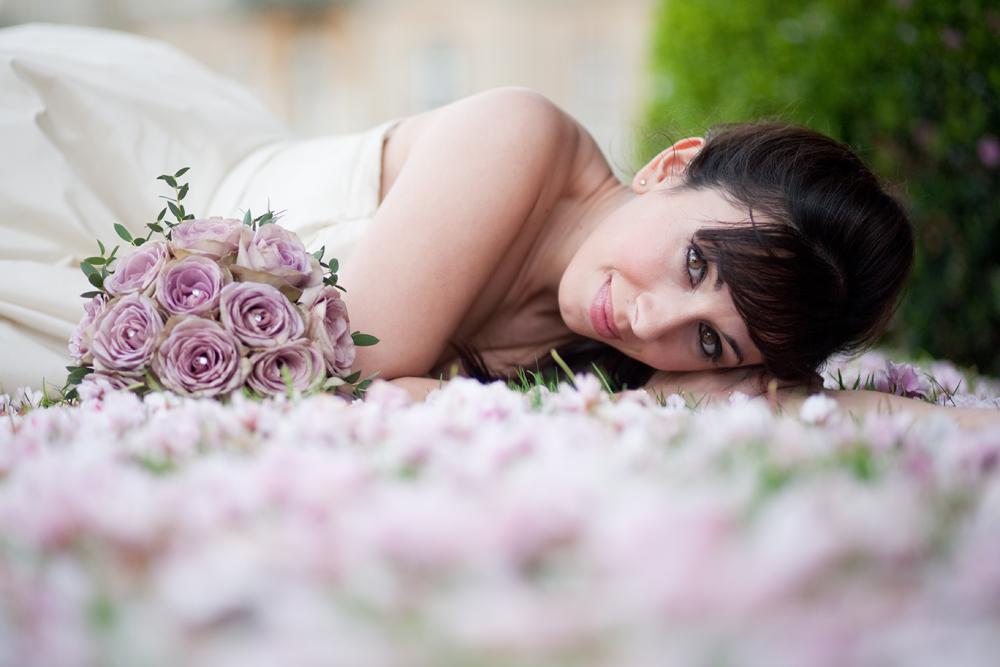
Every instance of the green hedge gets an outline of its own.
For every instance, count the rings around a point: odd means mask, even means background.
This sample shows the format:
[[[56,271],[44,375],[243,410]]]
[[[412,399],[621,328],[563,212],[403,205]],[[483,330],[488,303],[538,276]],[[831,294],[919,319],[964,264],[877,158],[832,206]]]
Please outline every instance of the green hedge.
[[[893,344],[970,365],[994,374],[1000,373],[1000,80],[1000,14],[994,0],[664,0],[657,16],[650,123],[676,137],[700,132],[711,123],[775,115],[816,128],[853,145],[878,172],[898,184],[910,207],[918,242],[916,271],[890,339]]]

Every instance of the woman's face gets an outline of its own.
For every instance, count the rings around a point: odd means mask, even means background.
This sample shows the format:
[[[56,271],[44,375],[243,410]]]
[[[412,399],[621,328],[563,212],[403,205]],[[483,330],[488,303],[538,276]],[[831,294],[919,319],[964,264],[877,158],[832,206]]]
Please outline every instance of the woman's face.
[[[748,213],[732,205],[715,190],[655,190],[635,197],[605,218],[574,255],[560,283],[558,297],[562,317],[572,331],[605,342],[629,356],[660,370],[687,371],[761,364],[762,358],[733,302],[727,285],[719,281],[715,264],[709,262],[693,238],[698,229],[722,223],[748,223]]]

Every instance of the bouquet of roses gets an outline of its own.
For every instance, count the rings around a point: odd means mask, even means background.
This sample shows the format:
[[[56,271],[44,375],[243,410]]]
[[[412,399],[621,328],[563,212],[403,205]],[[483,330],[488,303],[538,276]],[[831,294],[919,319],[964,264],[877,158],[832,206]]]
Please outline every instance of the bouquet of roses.
[[[175,191],[145,238],[134,238],[124,226],[114,225],[118,235],[129,245],[120,254],[118,245],[108,254],[99,240],[101,255],[86,259],[80,266],[97,291],[84,293],[86,314],[72,334],[68,347],[78,366],[71,366],[65,398],[75,398],[77,385],[86,378],[107,380],[113,387],[143,392],[166,389],[183,396],[202,397],[226,396],[237,390],[263,397],[296,390],[304,392],[350,388],[361,392],[371,381],[351,372],[356,346],[378,343],[375,337],[350,331],[348,313],[337,283],[338,261],[323,262],[324,248],[311,255],[297,235],[276,224],[277,216],[270,211],[254,219],[248,210],[242,220],[217,218],[194,219],[182,205],[189,184],[177,185],[186,168],[173,175],[159,176]],[[166,219],[168,209],[177,222]]]

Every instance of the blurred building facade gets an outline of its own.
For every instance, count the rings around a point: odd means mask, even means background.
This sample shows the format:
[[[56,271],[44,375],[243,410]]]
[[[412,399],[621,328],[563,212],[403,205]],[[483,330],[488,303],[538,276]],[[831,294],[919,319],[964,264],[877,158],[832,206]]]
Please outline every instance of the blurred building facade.
[[[654,0],[169,0],[0,0],[0,24],[46,21],[118,28],[165,40],[212,68],[244,84],[303,136],[358,131],[392,118],[414,114],[490,88],[514,84],[540,91],[580,120],[597,138],[614,166],[623,172],[630,161],[632,122],[640,116]]]

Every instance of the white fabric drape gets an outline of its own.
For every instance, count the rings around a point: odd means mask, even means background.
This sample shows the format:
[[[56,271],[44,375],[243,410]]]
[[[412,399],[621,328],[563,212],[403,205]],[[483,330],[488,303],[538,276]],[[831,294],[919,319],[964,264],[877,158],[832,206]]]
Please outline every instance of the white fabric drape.
[[[54,25],[25,25],[0,30],[0,344],[0,382],[5,392],[27,383],[34,388],[63,384],[70,359],[65,344],[84,311],[81,293],[92,289],[77,266],[82,259],[98,253],[97,238],[110,248],[119,242],[112,226],[118,222],[142,237],[164,203],[159,197],[171,191],[155,177],[187,166],[191,190],[184,203],[195,216],[236,215],[248,206],[262,214],[269,199],[274,210],[287,209],[284,225],[302,232],[308,244],[337,249],[342,260],[361,236],[378,204],[383,137],[392,123],[360,135],[296,141],[289,128],[242,87],[212,72],[163,43],[112,31]]]

